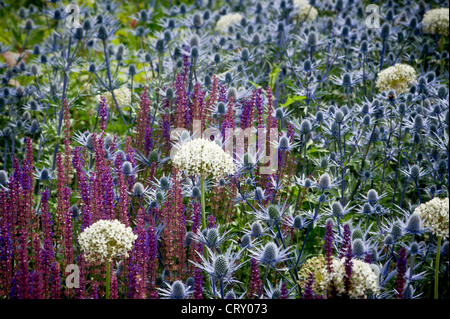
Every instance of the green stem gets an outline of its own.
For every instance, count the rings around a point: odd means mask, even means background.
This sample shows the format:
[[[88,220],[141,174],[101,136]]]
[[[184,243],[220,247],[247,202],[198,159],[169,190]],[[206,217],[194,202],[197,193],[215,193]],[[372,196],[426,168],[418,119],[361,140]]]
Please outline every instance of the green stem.
[[[204,181],[204,177],[202,177],[200,178],[201,184],[201,202],[202,220],[202,225],[203,229],[206,229],[206,221],[205,204],[205,198]]]
[[[110,295],[110,268],[111,270],[110,264],[110,260],[108,260],[107,263],[107,267],[106,284],[106,299],[109,299]]]
[[[435,276],[434,298],[434,299],[438,299],[438,288],[439,272],[440,254],[440,250],[442,237],[440,235],[438,238],[436,254]]]

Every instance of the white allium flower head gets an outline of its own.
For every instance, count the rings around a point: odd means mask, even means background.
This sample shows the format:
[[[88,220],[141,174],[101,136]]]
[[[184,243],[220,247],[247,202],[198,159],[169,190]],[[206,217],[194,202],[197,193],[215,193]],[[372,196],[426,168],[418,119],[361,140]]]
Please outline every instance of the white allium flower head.
[[[377,89],[381,91],[385,91],[394,90],[398,93],[403,93],[407,91],[410,84],[416,81],[417,73],[414,68],[406,64],[397,63],[397,64],[387,68],[378,73],[376,84]]]
[[[240,23],[242,19],[242,15],[239,13],[232,13],[223,16],[218,20],[216,26],[215,30],[220,33],[226,34],[227,33],[230,26],[233,26]]]
[[[183,171],[186,175],[190,176],[207,177],[211,175],[215,179],[219,179],[226,176],[234,174],[235,169],[232,157],[227,153],[215,142],[208,139],[197,138],[183,143],[175,155],[173,156],[172,161],[177,168]]]
[[[316,19],[318,15],[318,11],[315,7],[311,6],[307,0],[294,0],[294,10],[296,13],[296,19],[299,21],[303,21],[308,22],[312,21]]]
[[[449,197],[443,199],[436,197],[431,200],[418,206],[413,212],[419,214],[423,223],[424,227],[429,229],[436,236],[445,238],[449,237]]]
[[[425,34],[438,34],[446,36],[450,35],[449,34],[449,8],[440,8],[436,9],[433,9],[426,12],[423,17],[422,24],[422,29]]]
[[[115,257],[121,255],[128,258],[128,252],[132,249],[134,241],[137,239],[137,235],[134,234],[132,229],[124,224],[117,220],[99,220],[85,229],[79,236],[78,240],[82,250],[85,252],[85,257],[87,261],[93,261],[100,260],[101,262],[110,261]]]
[[[131,90],[124,85],[119,88],[114,90],[113,89],[114,95],[115,97],[119,106],[120,107],[130,105],[131,101]],[[100,97],[103,96],[105,99],[106,103],[110,106],[114,106],[115,104],[114,100],[111,93],[109,92],[105,92],[101,95],[97,95],[97,101],[100,102]]]
[[[374,293],[378,292],[378,277],[371,265],[363,261],[356,259],[352,259],[352,273],[350,281],[351,283],[351,290],[349,293],[350,298],[366,298],[368,290]],[[346,257],[333,260],[333,272],[329,274],[325,267],[321,269],[322,275],[324,279],[320,284],[322,289],[328,289],[332,284],[335,286],[338,293],[345,293],[345,285],[344,283],[346,275],[345,266],[345,261]]]

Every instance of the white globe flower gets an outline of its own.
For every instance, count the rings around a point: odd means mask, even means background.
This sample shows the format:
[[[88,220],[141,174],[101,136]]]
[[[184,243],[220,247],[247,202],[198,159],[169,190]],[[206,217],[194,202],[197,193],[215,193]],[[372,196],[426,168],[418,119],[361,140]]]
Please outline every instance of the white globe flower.
[[[233,13],[235,14],[228,14],[221,17],[217,22],[215,30],[220,33],[224,34],[228,33],[229,27],[240,23],[242,19],[242,15],[238,13]]]
[[[433,9],[426,12],[423,17],[422,24],[422,29],[425,34],[438,34],[446,36],[450,35],[449,34],[449,8],[440,8],[436,9]]]
[[[99,220],[85,229],[79,236],[78,240],[81,248],[85,253],[85,257],[87,261],[102,261],[100,262],[110,261],[114,258],[120,255],[128,258],[128,252],[132,249],[134,241],[137,239],[137,235],[134,234],[132,229],[117,220]]]
[[[445,238],[449,236],[449,197],[443,199],[436,197],[431,200],[418,206],[413,212],[419,214],[423,223],[424,227],[430,229],[431,233],[439,237]]]
[[[113,90],[114,94],[115,97],[119,106],[120,107],[127,106],[131,104],[131,91],[125,86],[121,86],[120,88]],[[101,95],[97,95],[97,100],[100,104],[100,97],[103,96],[105,99],[106,103],[110,106],[114,106],[115,104],[114,100],[111,93],[108,91],[109,92],[105,92]]]
[[[376,84],[376,88],[381,91],[385,91],[394,90],[398,93],[402,93],[407,92],[410,84],[416,81],[417,73],[414,68],[406,64],[398,63],[394,65],[385,69],[378,73]]]
[[[205,177],[212,175],[214,179],[219,179],[225,176],[234,174],[235,169],[232,157],[227,153],[215,142],[207,139],[197,138],[183,143],[177,153],[173,156],[172,161],[177,168],[183,171],[189,176],[198,176]]]
[[[369,291],[373,293],[378,292],[378,276],[370,264],[357,259],[352,259],[352,274],[350,280],[350,289],[349,294],[350,298],[366,298]],[[333,272],[330,274],[324,266],[321,271],[324,280],[320,282],[321,288],[325,290],[333,286],[334,286],[339,294],[345,293],[345,284],[344,284],[346,275],[345,266],[345,261],[346,257],[333,260]]]
[[[294,0],[294,10],[296,13],[295,18],[299,21],[303,21],[308,22],[312,21],[316,19],[318,15],[318,11],[315,7],[311,6],[307,0]]]

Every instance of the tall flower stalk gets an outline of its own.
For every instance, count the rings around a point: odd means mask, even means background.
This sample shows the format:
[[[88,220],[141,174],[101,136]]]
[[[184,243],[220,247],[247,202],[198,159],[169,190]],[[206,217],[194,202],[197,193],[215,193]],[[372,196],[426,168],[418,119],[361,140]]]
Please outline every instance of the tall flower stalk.
[[[438,299],[439,289],[438,290],[439,276],[440,257],[440,253],[442,237],[439,236],[437,239],[436,258],[435,266],[434,283],[434,299]]]

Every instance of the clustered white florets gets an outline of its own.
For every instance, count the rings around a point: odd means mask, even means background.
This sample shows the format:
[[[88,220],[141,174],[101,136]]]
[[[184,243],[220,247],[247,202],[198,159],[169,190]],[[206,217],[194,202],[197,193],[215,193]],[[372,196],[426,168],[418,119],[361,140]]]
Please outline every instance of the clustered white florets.
[[[242,19],[242,15],[238,13],[231,13],[233,14],[228,14],[221,17],[217,22],[215,30],[218,32],[223,33],[228,33],[229,27],[240,23]]]
[[[316,19],[318,15],[318,11],[315,7],[311,6],[307,0],[294,0],[294,10],[296,13],[296,19],[299,21],[305,21],[307,22],[312,21]]]
[[[115,97],[119,106],[119,107],[126,106],[131,104],[131,93],[130,89],[125,86],[121,86],[120,88],[113,90],[114,94]],[[105,99],[106,103],[110,106],[114,106],[115,104],[111,92],[108,91],[101,94]],[[97,96],[97,101],[100,102],[100,95]]]
[[[174,156],[172,160],[175,166],[179,169],[183,171],[189,176],[200,176],[205,177],[212,175],[214,179],[219,179],[225,176],[232,175],[235,171],[235,169],[232,157],[221,148],[218,144],[213,141],[201,138],[197,138],[182,144],[180,148]]]
[[[110,261],[115,257],[121,255],[128,258],[128,252],[132,249],[134,241],[137,239],[137,235],[134,234],[132,228],[125,225],[117,220],[99,220],[85,229],[80,235],[78,239],[81,248],[85,253],[85,257],[87,261],[102,261],[100,262]]]
[[[350,286],[349,297],[354,298],[366,298],[369,291],[373,293],[378,292],[378,278],[371,266],[367,263],[357,259],[352,259],[352,272],[350,280]],[[337,293],[345,293],[345,289],[344,280],[346,276],[345,265],[344,263],[346,258],[342,258],[333,260],[333,272],[329,274],[325,267],[321,269],[324,280],[320,282],[321,288],[324,290],[329,289],[333,285],[336,289]]]
[[[416,208],[414,212],[419,214],[423,223],[424,227],[429,229],[436,236],[445,238],[449,236],[449,198],[442,199],[437,197],[429,201],[420,205]]]
[[[414,68],[406,64],[398,63],[378,73],[377,81],[376,82],[376,86],[380,91],[384,91],[395,90],[396,93],[403,93],[407,91],[410,84],[416,81],[417,73]]]
[[[440,8],[436,9],[432,9],[425,13],[422,22],[422,28],[424,33],[429,34],[438,34],[446,36],[450,35],[449,34],[449,8]]]

